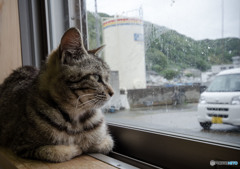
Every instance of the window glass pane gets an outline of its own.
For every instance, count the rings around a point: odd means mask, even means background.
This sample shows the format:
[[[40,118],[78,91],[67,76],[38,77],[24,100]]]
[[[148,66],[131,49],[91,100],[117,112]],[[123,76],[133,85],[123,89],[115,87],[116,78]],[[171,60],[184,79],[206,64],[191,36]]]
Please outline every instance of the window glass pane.
[[[112,99],[103,109],[106,113],[107,121],[137,126],[149,129],[178,133],[197,138],[223,142],[240,146],[240,102],[239,79],[240,69],[235,69],[240,67],[240,0],[197,0],[193,1],[183,0],[98,0],[87,0],[88,18],[88,33],[90,50],[103,44],[107,45],[101,57],[109,64],[112,71],[110,80],[115,92]]]
[[[240,91],[240,74],[234,74],[232,75],[224,75],[216,77],[209,86],[207,90],[209,92],[229,92]]]

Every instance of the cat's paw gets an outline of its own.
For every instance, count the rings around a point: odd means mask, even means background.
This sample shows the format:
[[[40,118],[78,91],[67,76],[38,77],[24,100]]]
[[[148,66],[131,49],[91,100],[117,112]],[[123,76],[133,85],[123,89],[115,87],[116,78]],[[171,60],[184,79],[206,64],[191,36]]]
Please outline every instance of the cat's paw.
[[[94,151],[105,154],[109,153],[113,148],[114,144],[114,142],[111,136],[109,135],[107,135],[100,144],[96,145],[94,149],[95,149]]]
[[[77,156],[82,154],[82,151],[79,146],[75,145],[48,145],[40,147],[35,151],[35,157],[39,159],[48,161],[53,162],[62,162],[67,161]]]

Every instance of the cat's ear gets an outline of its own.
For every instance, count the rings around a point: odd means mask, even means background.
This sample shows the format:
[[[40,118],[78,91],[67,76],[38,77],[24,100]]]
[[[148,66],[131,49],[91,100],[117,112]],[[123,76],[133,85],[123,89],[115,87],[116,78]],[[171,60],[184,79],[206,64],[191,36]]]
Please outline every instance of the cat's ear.
[[[106,45],[103,45],[97,48],[92,50],[88,50],[89,55],[90,54],[97,55],[103,50]]]
[[[71,28],[67,30],[62,37],[60,47],[60,59],[63,64],[70,64],[74,58],[74,60],[80,59],[82,55],[87,54],[87,52],[85,48],[84,47],[81,34],[79,30],[76,28]]]

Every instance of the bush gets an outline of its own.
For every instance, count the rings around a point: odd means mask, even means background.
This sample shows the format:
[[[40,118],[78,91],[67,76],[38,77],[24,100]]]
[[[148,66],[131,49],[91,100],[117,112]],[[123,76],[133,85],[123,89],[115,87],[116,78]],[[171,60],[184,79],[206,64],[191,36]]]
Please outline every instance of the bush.
[[[195,76],[191,73],[188,73],[184,75],[187,77],[191,77]]]
[[[171,80],[179,75],[179,72],[175,70],[167,69],[169,70],[166,70],[163,72],[164,78],[168,79],[166,80]]]

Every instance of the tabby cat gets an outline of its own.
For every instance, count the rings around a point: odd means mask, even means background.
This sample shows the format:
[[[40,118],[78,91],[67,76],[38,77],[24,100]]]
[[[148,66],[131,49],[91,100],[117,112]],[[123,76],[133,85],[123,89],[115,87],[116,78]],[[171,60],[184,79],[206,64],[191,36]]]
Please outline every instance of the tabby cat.
[[[109,133],[102,112],[98,109],[105,104],[114,93],[111,87],[108,83],[109,73],[109,67],[104,61],[97,57],[98,52],[103,48],[87,51],[83,45],[81,34],[77,28],[71,28],[63,35],[59,47],[48,56],[45,65],[39,70],[33,67],[27,66],[15,70],[0,86],[0,145],[8,147],[21,157],[44,160],[52,162],[62,162],[70,159],[83,153],[93,152],[108,153],[113,147],[113,140]]]

